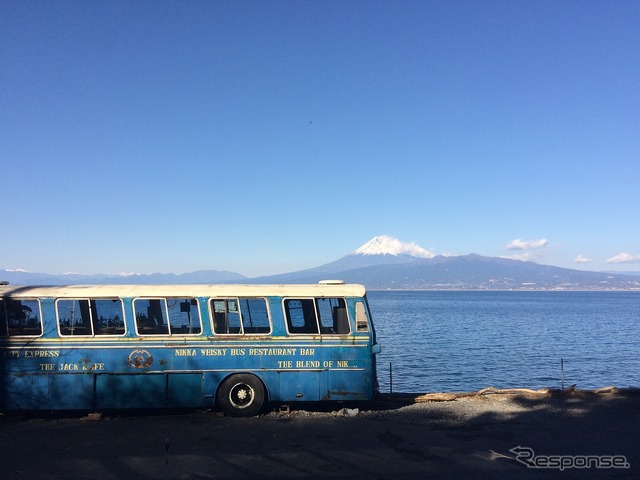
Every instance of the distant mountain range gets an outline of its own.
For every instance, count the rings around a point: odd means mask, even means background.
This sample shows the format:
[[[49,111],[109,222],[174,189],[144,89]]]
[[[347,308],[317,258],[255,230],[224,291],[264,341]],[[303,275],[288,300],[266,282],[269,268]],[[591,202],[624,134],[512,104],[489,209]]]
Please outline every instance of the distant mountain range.
[[[234,272],[205,270],[182,274],[108,274],[86,275],[72,274],[56,275],[18,271],[0,270],[0,280],[8,281],[12,284],[47,284],[51,285],[78,284],[162,284],[181,283],[185,284],[208,283],[314,283],[327,279],[339,279],[349,283],[362,283],[370,289],[501,289],[606,290],[640,290],[640,275],[584,271],[537,264],[533,262],[471,254],[459,256],[448,256],[436,255],[414,244],[408,244],[387,236],[379,236],[371,240],[350,254],[330,263],[306,270],[276,275],[250,278]]]
[[[204,270],[181,274],[165,274],[161,273],[143,274],[102,274],[86,275],[73,273],[59,274],[34,273],[21,270],[6,270],[0,269],[0,281],[7,281],[11,284],[26,285],[59,285],[82,284],[183,284],[220,283],[246,283],[247,277],[237,273],[213,270]]]

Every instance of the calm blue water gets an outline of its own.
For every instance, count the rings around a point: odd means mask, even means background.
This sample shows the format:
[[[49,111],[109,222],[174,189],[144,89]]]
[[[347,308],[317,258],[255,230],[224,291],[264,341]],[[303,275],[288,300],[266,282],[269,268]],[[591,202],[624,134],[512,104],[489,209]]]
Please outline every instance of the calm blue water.
[[[561,359],[564,359],[565,386],[576,384],[578,388],[595,388],[614,385],[619,387],[640,386],[640,292],[535,292],[407,291],[403,292],[369,291],[368,296],[382,353],[378,355],[378,375],[381,392],[389,392],[389,363],[393,364],[393,392],[475,391],[490,386],[498,388],[524,387],[528,388],[561,387]]]

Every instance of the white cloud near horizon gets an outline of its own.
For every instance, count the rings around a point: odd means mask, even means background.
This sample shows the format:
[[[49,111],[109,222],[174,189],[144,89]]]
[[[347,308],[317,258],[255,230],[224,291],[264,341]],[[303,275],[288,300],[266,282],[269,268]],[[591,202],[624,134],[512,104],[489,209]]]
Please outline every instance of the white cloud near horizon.
[[[610,264],[629,263],[640,263],[640,255],[632,255],[626,252],[622,252],[617,255],[606,260],[606,263]]]
[[[593,260],[581,254],[579,254],[574,260],[575,263],[589,263]]]
[[[518,238],[513,240],[506,245],[506,248],[510,250],[524,250],[536,248],[546,247],[549,243],[547,239],[543,238],[536,240],[523,240]]]

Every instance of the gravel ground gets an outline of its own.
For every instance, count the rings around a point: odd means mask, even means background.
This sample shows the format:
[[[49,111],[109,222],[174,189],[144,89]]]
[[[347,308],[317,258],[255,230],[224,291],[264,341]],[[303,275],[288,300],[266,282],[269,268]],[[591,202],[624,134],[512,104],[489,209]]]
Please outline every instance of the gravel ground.
[[[415,397],[388,399],[372,407],[349,407],[334,411],[300,406],[284,408],[253,418],[229,418],[213,412],[197,412],[119,416],[97,415],[81,416],[4,417],[0,422],[0,479],[135,479],[312,478],[377,479],[414,477],[502,479],[507,478],[640,478],[640,395],[577,393],[563,397],[508,395],[468,397],[446,402],[411,403]],[[523,462],[530,451],[539,467],[562,458],[575,463],[562,468],[533,468]],[[596,457],[608,468],[578,468],[586,456]],[[613,469],[610,464],[613,457],[626,463]]]

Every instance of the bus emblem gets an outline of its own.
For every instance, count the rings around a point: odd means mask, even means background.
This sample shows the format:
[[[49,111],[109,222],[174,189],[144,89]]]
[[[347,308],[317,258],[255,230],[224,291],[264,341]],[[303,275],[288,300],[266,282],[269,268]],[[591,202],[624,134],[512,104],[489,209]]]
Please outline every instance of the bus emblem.
[[[153,358],[149,352],[145,350],[135,350],[131,352],[128,358],[128,364],[135,368],[146,368],[150,367],[153,363]]]

